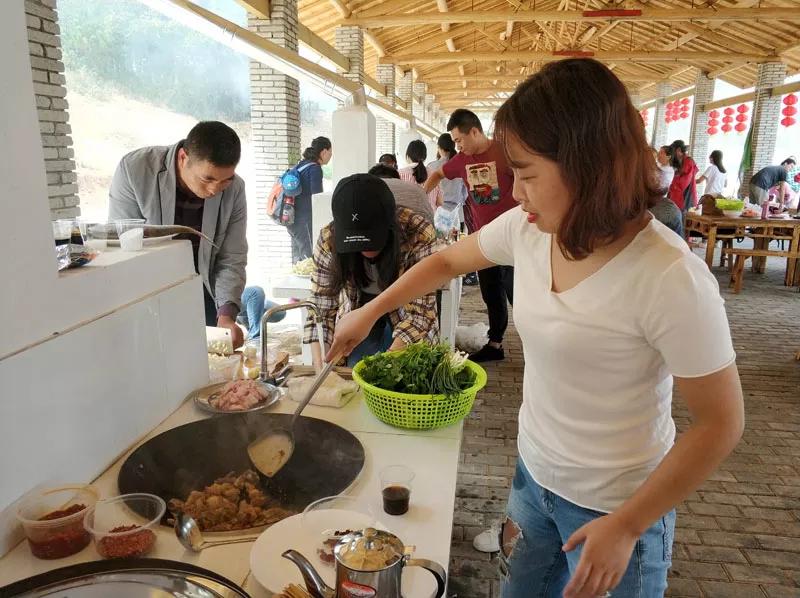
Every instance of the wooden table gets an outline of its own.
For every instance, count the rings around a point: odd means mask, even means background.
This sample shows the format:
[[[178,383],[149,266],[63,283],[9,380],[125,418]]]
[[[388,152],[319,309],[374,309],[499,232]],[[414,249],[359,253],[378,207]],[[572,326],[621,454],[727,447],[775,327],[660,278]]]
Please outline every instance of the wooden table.
[[[713,265],[713,259],[716,242],[720,240],[743,238],[752,238],[756,248],[766,248],[771,240],[785,240],[790,242],[788,252],[798,252],[800,248],[800,219],[791,218],[763,220],[759,218],[727,217],[714,217],[690,213],[686,214],[685,227],[686,232],[692,231],[700,233],[707,241],[705,261],[710,269]],[[791,286],[800,281],[800,277],[795,274],[799,263],[797,259],[788,258],[785,279],[785,285]],[[766,262],[766,258],[753,258],[753,268],[763,272]],[[720,234],[719,229],[732,229],[724,232]]]

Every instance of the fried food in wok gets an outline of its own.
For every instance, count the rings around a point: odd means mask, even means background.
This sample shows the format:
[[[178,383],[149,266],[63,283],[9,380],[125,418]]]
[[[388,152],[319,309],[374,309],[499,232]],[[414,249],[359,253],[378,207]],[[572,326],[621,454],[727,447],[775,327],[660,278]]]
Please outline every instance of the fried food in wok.
[[[276,500],[265,493],[260,486],[258,475],[251,469],[237,476],[233,471],[201,490],[192,491],[185,501],[173,498],[169,503],[169,510],[174,513],[182,512],[194,518],[202,531],[217,532],[237,530],[273,524],[295,513],[281,508]]]

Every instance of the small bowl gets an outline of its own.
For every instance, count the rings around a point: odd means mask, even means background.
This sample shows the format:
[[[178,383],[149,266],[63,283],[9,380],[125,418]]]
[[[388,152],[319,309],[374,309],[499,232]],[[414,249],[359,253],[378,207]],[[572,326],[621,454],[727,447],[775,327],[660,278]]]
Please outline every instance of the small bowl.
[[[164,500],[157,496],[143,493],[133,493],[119,496],[97,502],[92,510],[86,513],[83,522],[84,528],[93,536],[98,554],[104,558],[132,558],[145,556],[153,549],[157,536],[154,528],[158,525],[165,513],[166,507]]]
[[[83,550],[91,542],[91,535],[83,528],[83,521],[86,514],[95,504],[99,497],[94,488],[86,485],[66,485],[36,491],[24,500],[17,511],[17,518],[21,522],[32,553],[35,557],[43,559],[55,559],[67,557]],[[67,514],[55,517],[60,511]]]
[[[726,217],[737,218],[741,216],[743,210],[723,210],[723,212]]]

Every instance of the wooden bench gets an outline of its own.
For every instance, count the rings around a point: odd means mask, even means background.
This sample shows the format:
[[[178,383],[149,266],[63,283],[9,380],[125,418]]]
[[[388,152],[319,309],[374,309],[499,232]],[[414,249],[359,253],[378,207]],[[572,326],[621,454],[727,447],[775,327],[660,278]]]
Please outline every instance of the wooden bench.
[[[729,248],[723,247],[722,252],[730,258],[736,257],[731,274],[730,286],[733,286],[733,292],[738,294],[742,288],[745,260],[749,257],[783,257],[789,259],[795,259],[800,258],[800,253],[785,251],[778,251],[763,249]]]

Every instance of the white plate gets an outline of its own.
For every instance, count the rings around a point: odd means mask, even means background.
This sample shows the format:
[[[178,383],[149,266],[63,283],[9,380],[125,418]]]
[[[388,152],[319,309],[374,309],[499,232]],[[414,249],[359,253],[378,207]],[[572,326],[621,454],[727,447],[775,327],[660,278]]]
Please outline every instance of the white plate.
[[[143,246],[147,246],[156,245],[169,240],[173,239],[178,233],[169,235],[156,237],[143,238]],[[120,243],[118,239],[107,239],[107,245],[113,247],[119,247]]]
[[[354,511],[334,509],[326,509],[313,512],[313,523],[309,522],[303,523],[303,514],[295,515],[272,525],[255,541],[250,554],[250,568],[255,578],[264,588],[273,593],[280,593],[288,584],[296,584],[305,587],[300,571],[296,565],[280,555],[286,550],[294,549],[307,558],[328,585],[333,587],[335,580],[335,567],[322,562],[317,553],[325,538],[324,532],[330,530],[361,529],[368,527],[386,528],[367,514]]]

